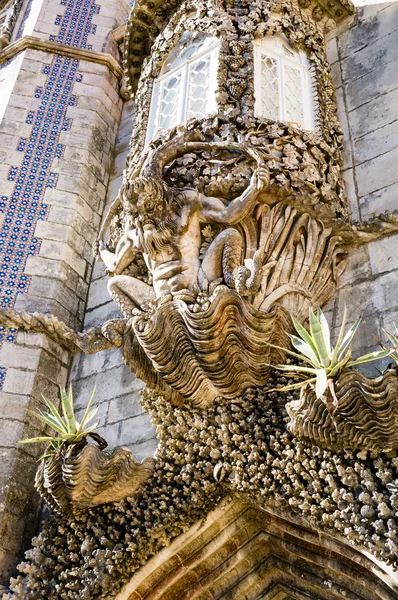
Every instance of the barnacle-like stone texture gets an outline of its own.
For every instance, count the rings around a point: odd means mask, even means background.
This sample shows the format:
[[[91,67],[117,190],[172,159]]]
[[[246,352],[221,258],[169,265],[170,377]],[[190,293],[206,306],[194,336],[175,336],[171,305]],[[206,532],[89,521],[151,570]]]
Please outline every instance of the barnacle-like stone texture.
[[[128,496],[133,495],[138,487],[151,475],[153,468],[153,459],[148,458],[142,463],[137,463],[128,448],[121,447],[110,453],[91,443],[82,448],[78,445],[71,445],[67,446],[51,458],[42,460],[36,475],[35,486],[37,490],[54,512],[64,514],[86,509],[106,503],[119,501]]]
[[[371,379],[354,370],[349,370],[342,373],[335,381],[334,386],[337,402],[336,410],[331,414],[322,400],[316,397],[314,390],[308,386],[302,393],[299,400],[293,401],[287,405],[287,410],[290,417],[289,430],[296,436],[308,439],[315,443],[325,445],[332,449],[345,448],[368,450],[380,452],[388,452],[398,448],[398,379],[395,370],[386,372],[380,377]]]
[[[271,514],[241,499],[227,499],[202,521],[198,522],[139,570],[117,596],[115,600],[170,600],[202,600],[206,598],[225,600],[240,598],[247,600],[292,600],[298,598],[309,600],[328,600],[342,598],[353,600],[392,600],[397,597],[389,576],[371,560],[337,538],[306,528],[304,536],[302,523],[292,515]]]
[[[57,599],[82,600],[113,597],[138,568],[174,538],[206,515],[226,496],[237,495],[271,512],[286,511],[300,517],[303,536],[306,526],[322,530],[374,555],[394,567],[398,567],[397,523],[396,512],[398,508],[398,459],[382,453],[368,456],[350,450],[332,451],[293,437],[287,429],[286,398],[275,392],[267,394],[265,390],[250,388],[237,402],[217,401],[205,410],[189,407],[173,408],[160,397],[148,390],[144,394],[144,406],[152,414],[160,443],[152,477],[137,490],[134,497],[115,504],[94,508],[71,519],[49,519],[20,568],[25,575],[11,582],[13,593],[5,596],[5,600],[53,600]],[[220,463],[225,472],[222,481],[216,481],[213,472]],[[279,377],[269,383],[273,386],[287,381]],[[396,597],[391,589],[391,599]]]

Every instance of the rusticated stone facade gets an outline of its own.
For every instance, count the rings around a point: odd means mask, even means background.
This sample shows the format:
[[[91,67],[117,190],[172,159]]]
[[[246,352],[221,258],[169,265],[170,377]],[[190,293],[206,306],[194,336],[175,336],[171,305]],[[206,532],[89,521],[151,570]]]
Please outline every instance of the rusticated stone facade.
[[[25,409],[40,405],[39,393],[55,398],[55,384],[72,381],[78,409],[83,409],[96,383],[102,434],[113,448],[128,444],[136,461],[157,453],[138,482],[135,463],[126,448],[110,455],[90,443],[76,453],[72,445],[44,467],[45,478],[36,486],[52,508],[65,515],[48,520],[6,598],[167,598],[244,597],[286,600],[292,598],[395,598],[397,473],[395,422],[397,395],[396,374],[389,370],[376,381],[350,370],[340,375],[335,384],[337,407],[332,413],[322,399],[269,390],[286,382],[271,368],[284,360],[293,315],[304,321],[309,307],[322,305],[337,332],[346,303],[353,321],[365,308],[365,320],[356,348],[366,350],[395,321],[397,281],[393,247],[398,226],[391,163],[397,148],[389,96],[393,96],[394,51],[388,38],[396,31],[397,10],[393,4],[362,8],[356,16],[351,3],[265,2],[136,3],[124,28],[127,6],[74,5],[70,0],[53,19],[43,6],[35,29],[20,37],[33,9],[28,5],[4,54],[5,80],[14,82],[0,129],[9,166],[3,200],[17,205],[23,170],[45,135],[50,135],[44,165],[35,191],[41,201],[31,212],[35,238],[17,241],[31,244],[16,273],[30,285],[27,294],[6,294],[1,315],[8,337],[0,353],[4,370],[5,431],[12,436],[5,447],[4,583],[21,541],[6,531],[14,524],[28,537],[36,519],[19,515],[30,503],[36,451],[16,450],[15,442],[34,429]],[[184,32],[210,34],[219,40],[215,114],[163,131],[147,146],[146,134],[153,86],[163,62]],[[316,100],[315,131],[309,132],[294,124],[259,118],[255,111],[253,44],[264,36],[282,36],[309,56]],[[51,122],[61,89],[68,108]],[[99,259],[92,270],[91,245]],[[206,530],[198,533],[198,523],[207,518]],[[27,75],[18,93],[25,62]],[[123,54],[125,75],[117,64]],[[326,574],[320,579],[313,563]],[[374,38],[378,52],[368,46]]]

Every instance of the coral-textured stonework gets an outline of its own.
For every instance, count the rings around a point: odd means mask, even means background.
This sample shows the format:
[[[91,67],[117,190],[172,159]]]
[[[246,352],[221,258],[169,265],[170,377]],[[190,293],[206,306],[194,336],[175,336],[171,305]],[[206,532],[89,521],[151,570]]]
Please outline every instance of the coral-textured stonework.
[[[346,190],[346,155],[328,41],[356,24],[355,7],[347,0],[326,3],[303,0],[217,0],[149,2],[142,0],[133,4],[127,23],[114,23],[107,7],[66,2],[48,33],[48,53],[61,49],[44,68],[45,82],[34,88],[39,109],[29,111],[26,123],[35,125],[30,137],[21,137],[17,151],[24,153],[25,161],[9,170],[15,211],[20,201],[32,226],[8,245],[10,259],[19,261],[0,311],[1,325],[10,331],[8,341],[36,339],[64,365],[52,384],[66,379],[72,355],[84,383],[94,371],[99,396],[108,395],[107,417],[115,404],[118,385],[127,389],[118,411],[132,411],[131,382],[142,381],[141,407],[155,427],[158,445],[154,458],[116,443],[109,428],[111,450],[106,449],[107,428],[91,424],[97,414],[103,417],[103,403],[83,410],[88,384],[74,406],[71,392],[62,391],[60,411],[53,388],[43,404],[32,399],[25,448],[47,442],[44,454],[25,449],[27,456],[40,458],[34,487],[52,511],[3,596],[4,600],[64,599],[171,600],[222,598],[261,600],[382,600],[398,598],[398,565],[397,348],[390,328],[357,358],[352,356],[352,341],[361,320],[349,304],[341,325],[333,315],[334,300],[352,271],[352,259],[374,245],[387,243],[398,230],[398,206],[367,218],[352,217]],[[62,176],[66,194],[59,202],[64,211],[72,198],[81,217],[79,236],[72,230],[76,216],[68,223],[69,231],[47,229],[55,244],[48,250],[55,264],[58,250],[70,267],[58,273],[77,293],[56,295],[62,308],[80,294],[72,313],[36,302],[15,305],[17,276],[25,267],[27,243],[32,257],[42,253],[39,238],[27,238],[38,218],[51,218],[43,194],[57,187]],[[122,98],[134,113],[121,176],[110,187],[105,207],[105,185]],[[99,271],[109,294],[86,327],[80,328],[89,278],[95,291]],[[113,84],[100,93],[91,139],[86,143],[87,120],[100,77]],[[59,135],[74,128],[67,107],[73,108],[83,133],[68,138],[73,148],[65,148]],[[3,52],[19,56],[22,43],[16,35]],[[377,377],[356,368],[382,359]],[[108,374],[108,363],[117,365],[119,355],[125,364],[117,377]],[[73,237],[74,255],[61,244],[64,235]],[[34,6],[28,5],[18,24],[28,23]],[[69,171],[51,171],[54,158]],[[54,279],[54,264],[46,266],[49,279]],[[3,224],[11,232],[12,210]],[[23,199],[33,193],[35,210]],[[116,420],[119,438],[126,422]],[[95,73],[82,74],[86,62]],[[15,258],[13,244],[23,242]],[[122,170],[118,157],[112,168]],[[24,44],[39,44],[26,36]]]

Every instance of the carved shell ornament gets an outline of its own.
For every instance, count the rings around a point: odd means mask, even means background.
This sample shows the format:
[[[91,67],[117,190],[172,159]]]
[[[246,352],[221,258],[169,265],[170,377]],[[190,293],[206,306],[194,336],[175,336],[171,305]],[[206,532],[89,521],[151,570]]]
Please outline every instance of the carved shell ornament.
[[[200,266],[197,278],[181,289],[175,284],[154,298],[152,289],[145,290],[141,283],[123,275],[109,279],[109,290],[131,325],[132,350],[127,350],[129,364],[136,362],[132,355],[139,351],[142,368],[133,368],[148,384],[158,386],[160,377],[163,391],[176,403],[188,402],[204,407],[218,397],[231,398],[239,396],[248,386],[266,384],[270,365],[277,356],[270,349],[269,342],[281,346],[291,325],[286,309],[301,317],[313,303],[324,303],[334,291],[338,277],[345,265],[345,250],[331,228],[325,228],[321,222],[283,202],[268,190],[270,173],[266,163],[279,159],[278,144],[271,144],[269,148],[260,148],[231,141],[214,141],[197,130],[190,131],[180,127],[180,133],[169,141],[149,149],[146,159],[134,179],[126,181],[124,194],[129,195],[132,208],[138,215],[137,236],[140,218],[147,230],[160,214],[159,230],[164,232],[163,223],[168,222],[173,233],[168,243],[163,235],[157,243],[168,244],[174,261],[171,281],[178,270],[178,239],[189,238],[192,217],[183,216],[192,209],[185,208],[186,196],[189,203],[216,202],[191,188],[174,188],[164,182],[164,172],[168,164],[175,164],[181,156],[222,152],[254,162],[252,182],[229,206],[238,203],[251,202],[249,209],[233,216],[234,227],[224,226],[202,253],[197,249]],[[109,225],[116,209],[112,206],[104,222],[103,233]],[[263,182],[256,179],[256,169],[263,174]],[[162,275],[167,265],[161,263]],[[179,224],[185,218],[183,230]],[[156,270],[150,274],[156,280]]]
[[[337,378],[334,385],[337,402],[336,409],[332,415],[322,400],[316,397],[314,390],[309,387],[302,391],[300,398],[287,404],[286,408],[290,418],[289,431],[295,436],[309,440],[313,443],[336,450],[347,448],[377,452],[389,452],[398,448],[398,379],[395,369],[375,378],[369,378],[355,370],[346,371]]]
[[[122,447],[116,449],[112,452],[108,452],[93,444],[87,444],[82,447],[72,445],[62,449],[60,453],[47,460],[42,461],[36,474],[35,487],[42,497],[54,512],[62,514],[85,510],[92,507],[112,502],[117,502],[134,494],[138,487],[148,479],[152,473],[154,460],[148,457],[143,463],[139,463],[134,460],[131,452],[128,448]]]
[[[397,379],[393,371],[373,380],[353,371],[341,371],[335,381],[336,409],[333,415],[308,387],[299,399],[272,387],[289,383],[292,373],[280,377],[274,366],[285,360],[294,318],[305,319],[310,306],[323,306],[333,295],[351,247],[398,229],[397,214],[351,228],[341,178],[342,134],[337,120],[333,88],[320,34],[327,18],[304,0],[305,14],[289,2],[202,2],[184,4],[165,2],[159,7],[135,2],[125,44],[131,87],[137,87],[137,123],[122,189],[105,218],[95,250],[104,262],[109,275],[108,289],[124,316],[79,333],[52,317],[0,310],[2,323],[44,333],[72,352],[92,353],[121,347],[126,365],[147,384],[141,400],[156,426],[159,445],[155,458],[138,465],[125,447],[109,453],[91,444],[71,445],[41,465],[36,486],[54,509],[74,517],[47,523],[25,569],[27,580],[15,582],[16,598],[48,598],[57,593],[76,598],[114,597],[137,569],[189,526],[199,522],[227,495],[236,495],[271,512],[285,511],[296,518],[303,538],[307,526],[341,538],[397,566],[398,548],[396,537],[398,458],[384,453],[397,448]],[[151,88],[151,78],[188,22],[190,31],[222,31],[227,58],[220,70],[217,113],[162,132],[143,149]],[[254,101],[248,50],[259,31],[288,37],[313,53],[320,110],[319,131],[304,131],[293,124],[254,116]],[[364,448],[380,456],[363,458]],[[138,77],[142,64],[145,77]]]
[[[55,513],[65,514],[76,512],[111,502],[119,501],[133,494],[136,490],[152,473],[154,461],[150,457],[142,463],[135,462],[129,449],[123,447],[115,449],[112,453],[105,451],[107,442],[95,431],[101,421],[93,422],[98,412],[99,406],[91,408],[95,394],[95,388],[83,414],[77,421],[74,407],[72,387],[68,390],[60,389],[61,402],[59,410],[51,400],[42,396],[47,409],[31,413],[53,431],[52,435],[21,440],[21,444],[34,444],[46,442],[47,446],[45,452],[40,458],[35,480],[35,488]],[[88,438],[93,439],[97,444],[89,444]]]

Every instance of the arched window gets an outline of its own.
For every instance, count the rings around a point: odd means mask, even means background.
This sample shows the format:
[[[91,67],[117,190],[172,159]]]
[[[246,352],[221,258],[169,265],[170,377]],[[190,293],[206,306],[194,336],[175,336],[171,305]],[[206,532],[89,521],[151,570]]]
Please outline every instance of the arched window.
[[[305,52],[293,49],[287,40],[282,37],[267,36],[254,43],[255,75],[255,112],[256,116],[293,123],[305,129],[315,129],[314,108],[314,97],[310,64]]]
[[[202,118],[216,111],[216,103],[215,99],[218,53],[218,39],[204,33],[194,34],[186,32],[164,62],[160,75],[154,83],[147,136],[148,143],[160,129],[167,129],[193,118]]]

